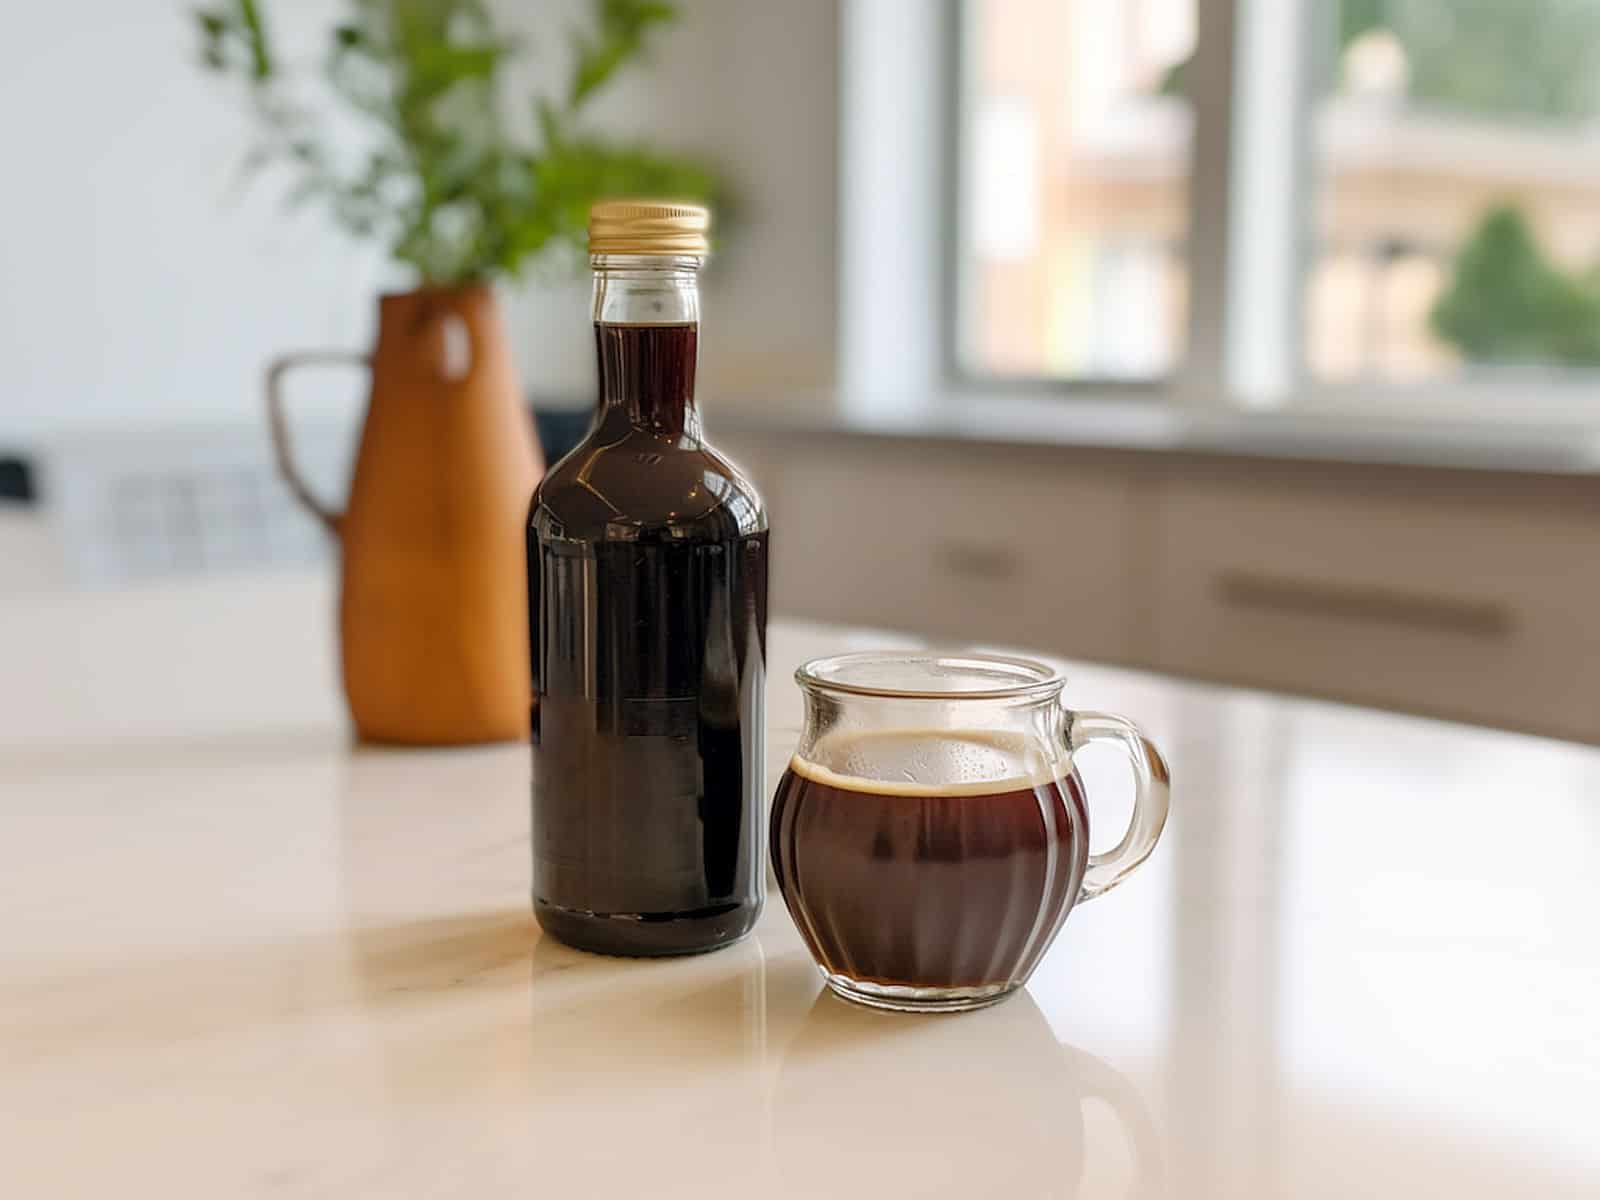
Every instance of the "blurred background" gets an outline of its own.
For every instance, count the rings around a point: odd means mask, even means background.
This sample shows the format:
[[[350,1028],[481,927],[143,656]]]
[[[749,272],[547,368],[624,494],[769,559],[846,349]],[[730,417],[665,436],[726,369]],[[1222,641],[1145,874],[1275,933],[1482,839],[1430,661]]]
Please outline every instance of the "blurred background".
[[[1592,740],[1600,739],[1592,609],[1600,566],[1600,0],[682,0],[673,21],[584,111],[584,127],[709,165],[725,185],[727,217],[706,285],[700,396],[711,439],[748,466],[774,511],[774,611],[1043,650]],[[0,589],[131,587],[222,573],[324,569],[335,552],[275,476],[261,397],[264,365],[284,351],[369,347],[378,292],[407,285],[378,246],[242,170],[252,146],[249,105],[204,68],[188,6],[96,0],[84,6],[17,5],[0,49],[0,127],[9,236],[0,245]],[[578,255],[551,253],[499,290],[522,385],[552,459],[582,434],[595,393],[587,278]],[[325,370],[294,383],[298,452],[321,495],[343,495],[368,384],[359,371]],[[511,81],[525,91],[565,77],[578,31],[603,5],[492,0],[497,25],[526,46]],[[268,11],[284,62],[316,62],[344,0],[273,0]]]

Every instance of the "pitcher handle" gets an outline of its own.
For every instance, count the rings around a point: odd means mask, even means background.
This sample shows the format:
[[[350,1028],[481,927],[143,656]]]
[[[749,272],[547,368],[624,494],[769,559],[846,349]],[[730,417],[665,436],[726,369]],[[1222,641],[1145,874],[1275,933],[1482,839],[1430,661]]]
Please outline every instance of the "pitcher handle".
[[[311,351],[282,356],[269,363],[265,378],[266,405],[275,460],[280,475],[297,501],[322,523],[331,534],[338,536],[342,516],[322,503],[310,489],[295,464],[284,399],[283,378],[291,370],[302,366],[325,365],[371,365],[368,356],[353,352],[337,351]]]
[[[1125,751],[1133,770],[1135,783],[1134,807],[1128,826],[1117,845],[1107,852],[1089,855],[1079,900],[1095,899],[1121,882],[1150,855],[1163,829],[1169,810],[1170,770],[1160,751],[1130,720],[1111,714],[1084,711],[1068,713],[1067,739],[1074,754],[1083,747],[1097,741],[1115,743]]]

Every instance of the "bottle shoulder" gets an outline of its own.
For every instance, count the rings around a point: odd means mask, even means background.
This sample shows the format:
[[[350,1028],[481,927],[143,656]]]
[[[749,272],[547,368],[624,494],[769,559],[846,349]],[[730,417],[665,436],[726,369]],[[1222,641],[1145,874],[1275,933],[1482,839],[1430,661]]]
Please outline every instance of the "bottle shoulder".
[[[736,465],[704,441],[673,440],[633,428],[614,440],[593,434],[549,470],[536,491],[530,513],[530,526],[540,537],[570,540],[722,540],[764,532],[768,528],[766,508],[756,487]]]

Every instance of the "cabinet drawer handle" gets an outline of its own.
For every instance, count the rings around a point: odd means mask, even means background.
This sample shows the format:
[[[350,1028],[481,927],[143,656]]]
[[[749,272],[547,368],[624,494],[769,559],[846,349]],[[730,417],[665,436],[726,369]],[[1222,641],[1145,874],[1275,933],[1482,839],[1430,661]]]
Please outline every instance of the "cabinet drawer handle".
[[[1377,624],[1486,638],[1508,637],[1514,626],[1513,614],[1501,603],[1424,594],[1368,585],[1347,585],[1225,569],[1217,578],[1217,590],[1223,602],[1234,607],[1349,619]]]
[[[933,549],[936,563],[953,574],[995,580],[1012,578],[1021,571],[1021,556],[1014,548],[1001,545],[986,545],[981,543],[950,540],[936,543]]]

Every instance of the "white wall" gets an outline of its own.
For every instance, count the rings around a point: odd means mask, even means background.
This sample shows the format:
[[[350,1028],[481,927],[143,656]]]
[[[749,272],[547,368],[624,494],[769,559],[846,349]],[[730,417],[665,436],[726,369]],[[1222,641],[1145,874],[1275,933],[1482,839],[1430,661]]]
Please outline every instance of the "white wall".
[[[254,414],[259,402],[257,374],[262,359],[276,349],[309,344],[354,344],[363,335],[376,276],[372,258],[329,234],[314,220],[282,221],[277,199],[261,192],[231,201],[228,188],[243,145],[241,120],[195,63],[186,7],[129,0],[96,0],[83,4],[10,5],[0,46],[0,177],[0,438],[11,440],[86,425],[211,420]],[[317,3],[280,0],[286,48],[295,48]]]
[[[705,278],[700,392],[713,397],[824,387],[833,383],[835,361],[838,0],[681,0],[684,22],[661,41],[650,71],[627,77],[599,103],[598,117],[608,126],[649,134],[665,145],[700,153],[726,170],[738,194],[739,220]],[[564,286],[523,289],[513,303],[524,377],[532,391],[591,394],[593,369],[587,279]],[[540,9],[582,13],[583,3],[564,0]],[[502,10],[516,11],[520,0],[496,0]]]
[[[249,127],[222,87],[195,67],[188,1],[88,0],[74,5],[13,5],[0,46],[0,354],[0,444],[26,442],[77,429],[237,423],[259,421],[261,364],[286,348],[363,345],[370,336],[372,293],[394,280],[372,248],[353,245],[314,212],[286,218],[273,180],[238,195],[230,187]],[[826,385],[833,372],[836,0],[688,0],[684,25],[664,39],[655,69],[605,99],[603,121],[707,153],[726,166],[741,195],[744,219],[708,283],[704,380],[707,393]],[[509,294],[508,316],[529,391],[584,399],[593,387],[586,284],[543,281]],[[314,58],[339,0],[268,0],[286,55]],[[522,28],[542,52],[561,43],[560,27],[583,11],[582,1],[496,0],[509,24]],[[358,389],[354,382],[310,383],[312,406],[348,404]],[[558,70],[559,56],[550,51],[529,73]]]

